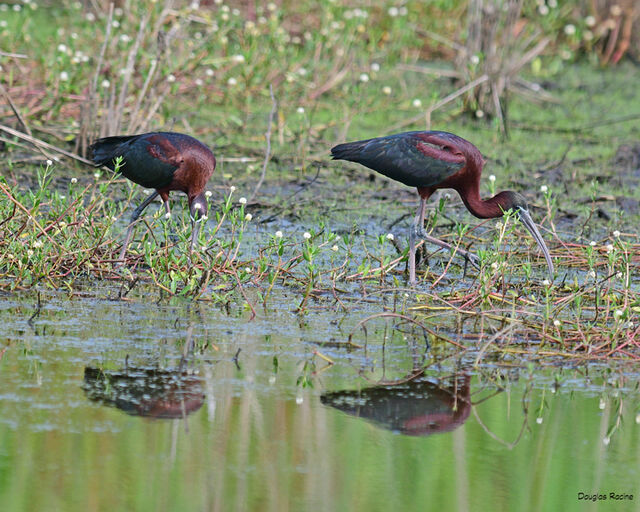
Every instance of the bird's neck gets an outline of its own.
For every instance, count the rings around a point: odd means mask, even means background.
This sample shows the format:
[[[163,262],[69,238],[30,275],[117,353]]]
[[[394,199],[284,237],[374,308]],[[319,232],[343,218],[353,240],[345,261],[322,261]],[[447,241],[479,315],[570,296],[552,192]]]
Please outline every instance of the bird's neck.
[[[500,202],[500,193],[488,199],[483,200],[480,196],[478,186],[474,187],[469,187],[458,191],[467,209],[475,216],[482,219],[491,218],[502,217],[503,213],[503,209]]]

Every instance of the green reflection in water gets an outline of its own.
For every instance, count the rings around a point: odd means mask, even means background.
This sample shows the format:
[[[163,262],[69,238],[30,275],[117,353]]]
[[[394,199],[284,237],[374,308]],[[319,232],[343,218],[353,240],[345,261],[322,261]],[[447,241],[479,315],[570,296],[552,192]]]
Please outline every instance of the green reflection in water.
[[[321,349],[337,363],[323,371],[318,363],[305,370],[305,362],[313,361],[314,340],[347,338],[343,331],[327,322],[327,313],[310,314],[303,323],[286,309],[248,325],[241,314],[227,316],[205,306],[183,303],[156,305],[89,299],[62,300],[52,297],[30,327],[27,322],[33,311],[31,303],[5,301],[0,312],[6,349],[0,362],[0,502],[3,510],[161,510],[595,510],[611,508],[612,502],[578,501],[578,493],[633,493],[634,500],[616,504],[617,510],[638,510],[640,499],[639,399],[628,370],[585,378],[586,369],[564,370],[558,390],[553,386],[558,371],[540,371],[531,376],[523,369],[504,370],[501,393],[481,369],[471,370],[469,382],[454,364],[429,372],[426,384],[401,384],[389,394],[375,390],[358,372],[373,380],[381,378],[383,362],[399,376],[416,364],[416,351],[388,346],[384,354],[374,346],[375,329],[370,329],[368,350],[347,351],[327,345]],[[205,399],[196,407],[185,407],[176,419],[152,419],[153,414],[137,417],[135,407],[121,407],[110,392],[122,385],[137,402],[149,404],[162,383],[179,381],[183,371]],[[85,368],[99,369],[105,374],[150,377],[151,386],[136,396],[127,385],[112,381],[98,388],[108,396],[99,400],[86,389]],[[181,362],[188,339],[194,343],[194,353]],[[295,385],[306,370],[312,387]],[[449,432],[428,434],[440,420]],[[171,402],[176,386],[167,386],[164,401]],[[354,314],[345,332],[361,318]]]

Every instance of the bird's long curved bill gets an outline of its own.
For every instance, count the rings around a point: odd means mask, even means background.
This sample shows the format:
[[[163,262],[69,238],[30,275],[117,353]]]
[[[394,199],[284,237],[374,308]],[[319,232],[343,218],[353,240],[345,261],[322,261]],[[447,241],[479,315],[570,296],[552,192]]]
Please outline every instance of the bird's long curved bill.
[[[554,268],[550,253],[538,229],[527,210],[519,207],[518,212],[520,220],[529,231],[537,243],[543,253],[549,268],[549,272],[551,279],[553,279],[554,273]]]
[[[190,245],[190,252],[193,252],[197,241],[199,236],[200,227],[202,223],[202,220],[196,221],[192,219],[192,233]]]

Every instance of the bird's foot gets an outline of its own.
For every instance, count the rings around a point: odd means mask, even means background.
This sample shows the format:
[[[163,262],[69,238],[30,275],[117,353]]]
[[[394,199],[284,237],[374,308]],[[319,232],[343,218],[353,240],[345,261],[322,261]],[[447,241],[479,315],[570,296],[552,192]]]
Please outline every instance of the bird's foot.
[[[476,255],[470,252],[459,249],[457,250],[462,253],[463,253],[464,258],[470,263],[478,270],[480,270],[481,266],[480,265],[480,258]]]
[[[467,261],[473,265],[476,269],[480,270],[480,259],[474,254],[459,247],[455,247],[448,243],[429,235],[423,228],[417,227],[415,231],[414,236],[418,237],[426,241],[438,246],[454,252],[461,255]]]

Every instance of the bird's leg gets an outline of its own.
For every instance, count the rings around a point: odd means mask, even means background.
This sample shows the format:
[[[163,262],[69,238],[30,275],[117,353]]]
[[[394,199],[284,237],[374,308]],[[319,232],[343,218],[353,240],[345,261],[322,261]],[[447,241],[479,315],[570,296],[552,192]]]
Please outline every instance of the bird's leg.
[[[137,220],[145,208],[157,197],[159,193],[155,190],[146,200],[135,209],[130,220],[130,222],[121,251],[119,255],[120,265],[124,260],[125,254],[132,235],[136,220]]]
[[[454,250],[471,263],[475,267],[478,269],[480,268],[480,261],[478,257],[474,254],[458,247],[456,248],[444,241],[431,236],[425,231],[423,227],[419,226],[418,229],[417,235],[424,240],[433,244],[451,251]]]
[[[421,197],[417,214],[410,229],[409,244],[409,253],[408,257],[409,269],[409,284],[414,287],[416,283],[416,239],[420,231],[420,227],[424,222],[426,199]]]
[[[433,244],[451,251],[454,249],[450,244],[429,235],[424,228],[425,211],[426,199],[421,198],[421,202],[416,219],[415,226],[416,232],[415,236]],[[454,250],[462,256],[478,269],[480,268],[479,259],[476,255],[460,248]]]

